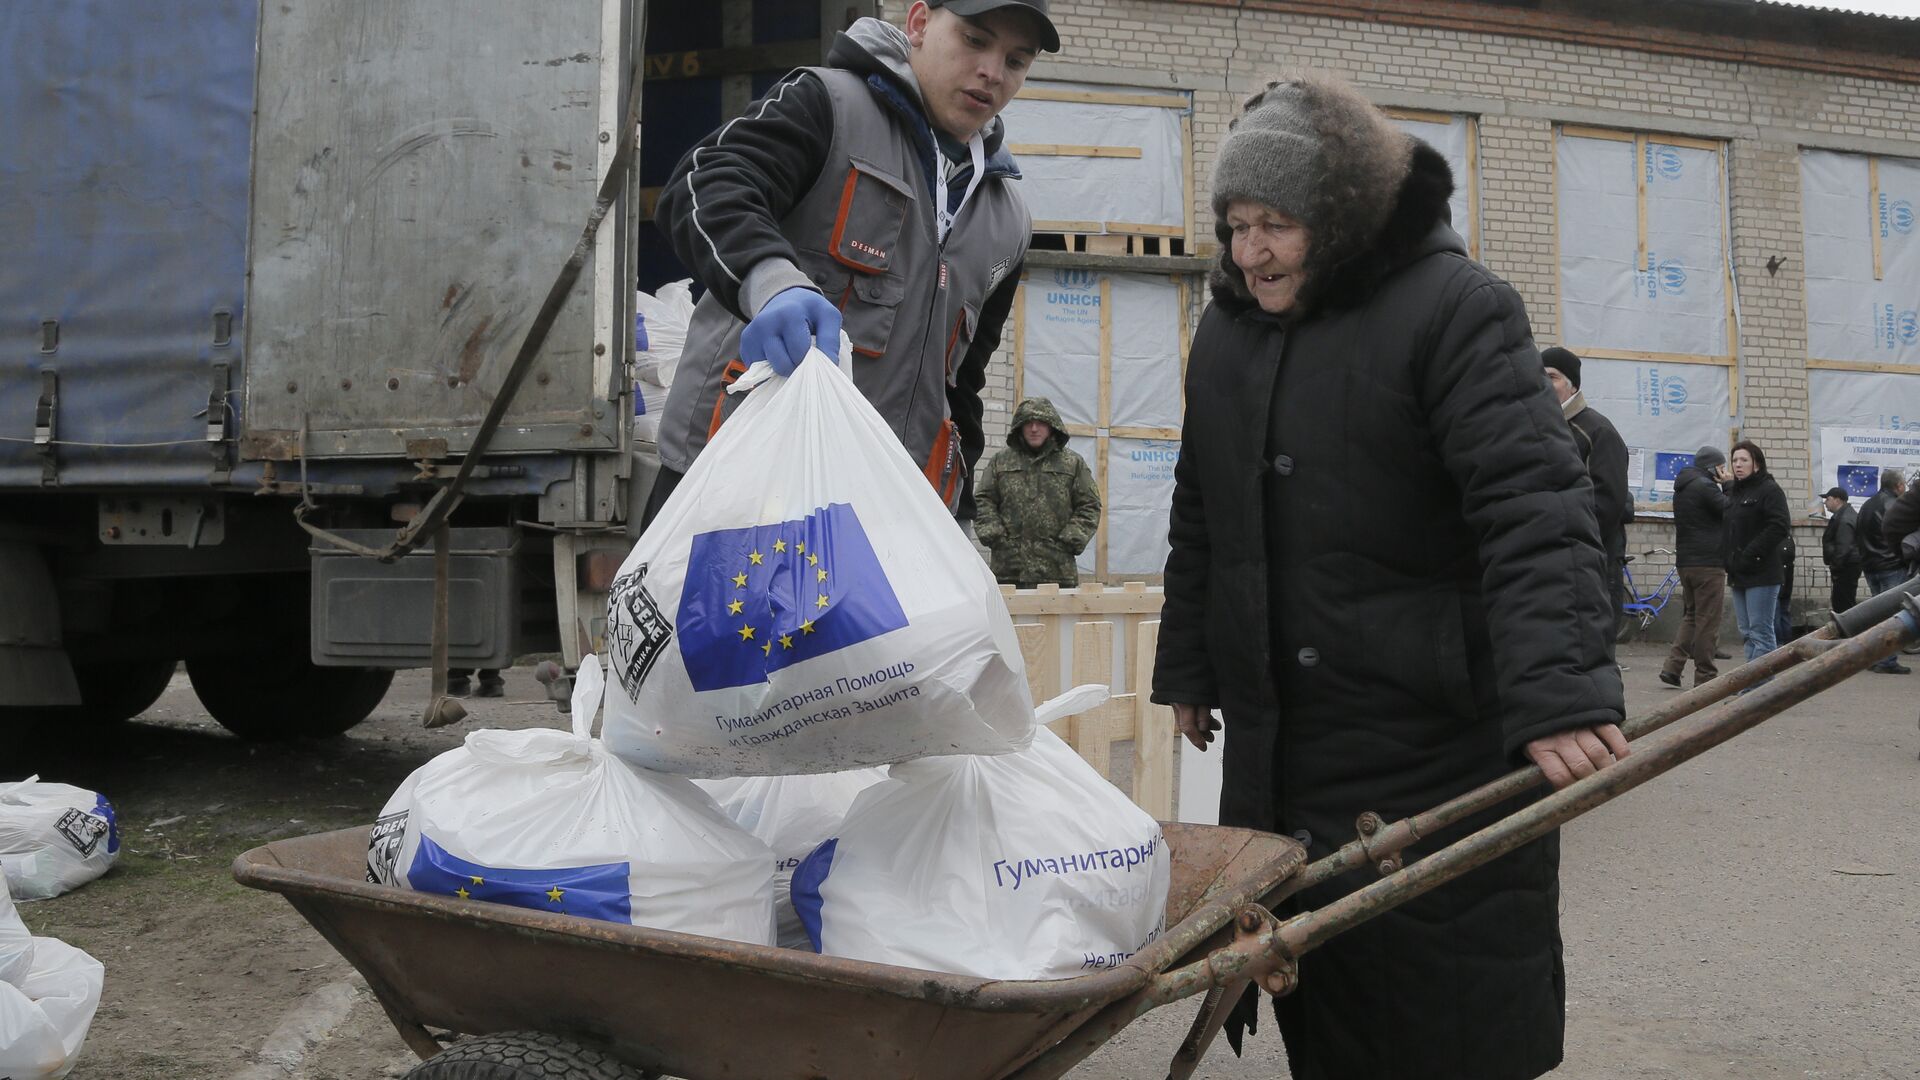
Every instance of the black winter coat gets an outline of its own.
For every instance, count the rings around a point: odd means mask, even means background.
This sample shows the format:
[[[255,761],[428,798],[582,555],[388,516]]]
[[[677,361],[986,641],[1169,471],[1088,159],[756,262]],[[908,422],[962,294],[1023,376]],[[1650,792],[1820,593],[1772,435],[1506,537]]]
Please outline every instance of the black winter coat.
[[[1673,505],[1676,534],[1676,564],[1680,567],[1724,567],[1726,563],[1724,518],[1728,500],[1720,485],[1703,470],[1689,465],[1676,476]]]
[[[1851,505],[1844,506],[1829,517],[1822,538],[1823,560],[1831,570],[1858,572],[1861,565],[1855,539],[1858,517],[1857,513]]]
[[[1735,482],[1728,491],[1728,505],[1725,518],[1728,582],[1731,587],[1740,588],[1782,585],[1784,579],[1781,548],[1789,534],[1791,521],[1785,495],[1769,473],[1761,471]]]
[[[1574,430],[1576,446],[1585,461],[1594,492],[1594,507],[1603,547],[1609,559],[1609,584],[1621,582],[1620,568],[1623,563],[1626,544],[1626,526],[1631,523],[1634,513],[1634,502],[1626,474],[1629,462],[1628,448],[1612,422],[1596,409],[1585,407],[1567,419]]]
[[[1862,569],[1870,573],[1885,573],[1903,569],[1905,564],[1900,555],[1899,545],[1902,536],[1884,536],[1882,521],[1889,508],[1897,499],[1891,490],[1883,488],[1869,498],[1860,511],[1856,536],[1856,544],[1861,556]]]
[[[1518,294],[1468,257],[1444,216],[1451,175],[1437,153],[1420,145],[1392,216],[1368,257],[1345,266],[1300,320],[1278,320],[1218,285],[1191,347],[1153,700],[1219,706],[1225,715],[1222,823],[1295,834],[1318,859],[1354,837],[1356,816],[1373,809],[1392,819],[1432,807],[1514,767],[1529,739],[1621,719],[1622,687],[1606,648],[1613,621],[1588,477],[1546,377]],[[1301,991],[1276,1002],[1295,1078],[1512,1080],[1540,1075],[1559,1062],[1564,1019],[1555,834],[1351,932],[1303,959]],[[1362,871],[1298,898],[1312,908],[1377,878]],[[1409,862],[1491,820],[1489,814],[1414,846]]]
[[[1902,545],[1907,537],[1920,529],[1920,480],[1910,484],[1906,492],[1887,507],[1881,523],[1882,536],[1889,548],[1904,559],[1906,555]],[[1909,561],[1904,565],[1909,573],[1920,573],[1920,563]]]

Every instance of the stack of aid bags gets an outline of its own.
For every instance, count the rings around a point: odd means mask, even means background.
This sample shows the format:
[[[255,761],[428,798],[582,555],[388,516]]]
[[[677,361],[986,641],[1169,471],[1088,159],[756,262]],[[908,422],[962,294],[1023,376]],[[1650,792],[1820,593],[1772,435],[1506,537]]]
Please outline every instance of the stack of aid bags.
[[[779,941],[841,956],[993,978],[1060,978],[1118,961],[1161,932],[1169,861],[1156,824],[1037,723],[1016,636],[997,584],[901,442],[832,360],[814,353],[784,380],[757,364],[729,389],[748,395],[701,454],[625,561],[609,595],[604,749],[632,768],[593,808],[572,814],[566,829],[626,838],[644,824],[670,820],[683,837],[696,822],[705,847],[697,870],[726,885],[718,897],[779,915]],[[418,822],[421,785],[411,780],[394,802],[414,804],[390,856],[370,859],[376,878],[420,887],[425,876],[376,869],[420,866],[418,831],[446,849],[446,827]],[[558,851],[511,850],[473,829],[462,861],[516,867],[557,866]],[[643,915],[635,902],[632,923],[760,942],[777,935],[698,928],[688,911]],[[526,781],[512,811],[521,831],[558,809],[534,805],[533,792],[553,785]],[[666,854],[636,850],[625,862],[634,898]],[[504,777],[474,777],[455,802],[500,802]],[[1101,688],[1048,704],[1049,721],[1104,698]],[[753,862],[753,874],[718,869],[729,858]],[[435,882],[453,882],[464,866],[453,861]],[[645,813],[614,809],[645,798]],[[534,769],[562,768],[550,752]],[[722,844],[715,818],[733,830]]]

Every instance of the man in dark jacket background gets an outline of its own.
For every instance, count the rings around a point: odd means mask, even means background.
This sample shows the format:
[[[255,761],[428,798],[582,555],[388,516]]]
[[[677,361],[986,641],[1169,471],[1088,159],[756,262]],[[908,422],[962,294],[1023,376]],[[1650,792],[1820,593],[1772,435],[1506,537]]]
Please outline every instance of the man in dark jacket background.
[[[1676,562],[1683,592],[1683,616],[1679,631],[1659,677],[1666,685],[1680,687],[1686,663],[1690,658],[1695,664],[1694,686],[1716,678],[1715,652],[1724,609],[1726,584],[1724,521],[1727,499],[1721,485],[1730,479],[1724,454],[1715,447],[1703,446],[1696,453],[1692,464],[1676,476],[1673,503],[1676,534]]]
[[[1906,492],[1905,476],[1896,468],[1882,469],[1880,488],[1860,510],[1856,530],[1856,544],[1871,596],[1893,589],[1907,579],[1906,567],[1899,550],[1900,537],[1883,536],[1882,522],[1888,508]],[[1912,670],[1900,663],[1896,655],[1870,669],[1879,673],[1907,674]]]
[[[1861,573],[1860,555],[1856,546],[1858,514],[1850,504],[1848,493],[1842,487],[1836,486],[1825,493],[1824,503],[1829,515],[1822,539],[1823,560],[1831,573],[1830,608],[1836,614],[1852,607],[1857,601],[1857,590]]]
[[[1627,478],[1628,448],[1610,420],[1587,404],[1581,389],[1581,357],[1564,348],[1555,346],[1542,351],[1541,358],[1591,478],[1595,512],[1608,562],[1607,581],[1617,622],[1625,598],[1624,572],[1627,524],[1632,520],[1634,505]]]

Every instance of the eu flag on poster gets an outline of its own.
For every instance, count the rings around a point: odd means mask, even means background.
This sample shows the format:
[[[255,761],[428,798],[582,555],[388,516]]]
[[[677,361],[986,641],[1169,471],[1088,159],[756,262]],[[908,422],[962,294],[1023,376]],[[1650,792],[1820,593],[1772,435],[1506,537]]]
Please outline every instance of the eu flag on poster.
[[[1852,497],[1870,497],[1878,490],[1880,473],[1880,467],[1869,465],[1842,465],[1837,467],[1838,484]]]
[[[1655,478],[1656,482],[1664,481],[1670,484],[1676,479],[1682,470],[1692,465],[1693,453],[1679,453],[1657,452],[1655,458],[1656,469]]]
[[[461,859],[422,834],[417,852],[406,877],[415,891],[479,900],[620,923],[631,923],[630,864],[626,862],[535,870],[495,868]]]
[[[701,533],[693,537],[678,616],[679,646],[693,688],[700,692],[760,684],[774,671],[863,642],[907,625],[907,620],[852,506],[836,502],[793,521]]]

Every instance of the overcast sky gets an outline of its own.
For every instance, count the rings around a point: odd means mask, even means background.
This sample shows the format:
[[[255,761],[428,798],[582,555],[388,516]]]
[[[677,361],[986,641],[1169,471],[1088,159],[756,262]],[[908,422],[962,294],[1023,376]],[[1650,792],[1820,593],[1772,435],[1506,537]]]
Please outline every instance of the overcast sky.
[[[1920,16],[1920,0],[1792,0],[1802,6],[1907,16]]]

